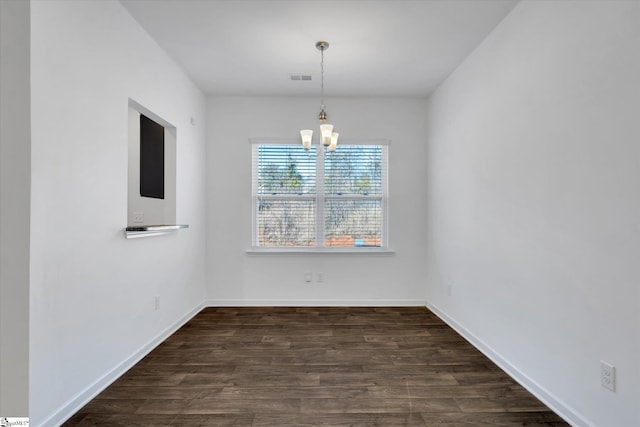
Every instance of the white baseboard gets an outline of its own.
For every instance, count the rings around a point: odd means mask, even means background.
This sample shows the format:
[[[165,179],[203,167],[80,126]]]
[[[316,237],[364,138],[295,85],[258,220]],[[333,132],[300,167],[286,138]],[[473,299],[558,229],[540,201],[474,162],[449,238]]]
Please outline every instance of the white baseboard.
[[[262,306],[269,307],[273,306],[290,307],[353,307],[382,307],[405,306],[425,306],[425,300],[415,299],[358,299],[356,300],[342,299],[246,299],[211,299],[204,302],[206,307],[223,307]]]
[[[165,329],[135,352],[100,378],[80,392],[43,421],[37,427],[59,426],[68,419],[111,384],[148,354],[156,347],[186,323],[205,307],[204,303],[199,303],[196,307]]]
[[[426,306],[435,314],[503,370],[517,382],[530,392],[567,422],[573,426],[578,427],[597,427],[590,422],[576,411],[553,394],[539,384],[504,358],[495,350],[443,311],[431,303],[427,302]]]

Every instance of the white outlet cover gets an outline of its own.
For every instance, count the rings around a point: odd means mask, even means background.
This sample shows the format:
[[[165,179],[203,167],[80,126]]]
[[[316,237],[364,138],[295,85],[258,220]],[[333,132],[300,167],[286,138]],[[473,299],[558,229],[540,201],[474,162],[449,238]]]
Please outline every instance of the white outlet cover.
[[[605,388],[611,391],[615,391],[615,367],[607,362],[601,361],[600,363],[601,367],[600,371],[601,375],[601,385]]]

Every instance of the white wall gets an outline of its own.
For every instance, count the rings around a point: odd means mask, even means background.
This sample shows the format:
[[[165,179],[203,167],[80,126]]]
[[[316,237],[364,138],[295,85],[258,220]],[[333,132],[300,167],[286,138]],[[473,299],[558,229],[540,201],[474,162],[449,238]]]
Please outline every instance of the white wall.
[[[208,181],[208,213],[209,225],[207,237],[209,296],[213,305],[346,304],[422,304],[425,300],[423,280],[426,236],[423,216],[426,199],[425,192],[414,183],[426,181],[424,131],[425,101],[410,99],[330,99],[326,101],[328,115],[343,139],[390,138],[390,245],[397,253],[388,256],[356,255],[249,255],[245,252],[251,245],[251,149],[249,138],[278,138],[299,139],[299,130],[305,128],[316,129],[319,106],[318,98],[210,98],[208,104],[208,147],[207,151]],[[303,277],[306,271],[324,273],[324,284],[309,284],[304,282]]]
[[[527,1],[520,3],[430,98],[428,117],[428,210],[424,218],[429,222],[428,299],[434,308],[577,425],[640,426],[640,102],[640,1]],[[599,360],[610,362],[617,367],[617,389],[615,394],[599,386]],[[447,286],[452,286],[452,295],[447,297]]]
[[[0,2],[0,201],[0,416],[17,416],[24,417],[28,415],[29,335],[29,244],[30,210],[30,146],[30,28],[29,24],[30,4],[26,1],[4,1]]]
[[[30,413],[32,425],[55,425],[130,364],[154,343],[154,339],[193,314],[205,298],[205,202],[204,136],[205,97],[116,1],[76,1],[36,0],[31,4],[32,76],[32,180],[30,348]],[[122,234],[127,220],[128,110],[129,97],[177,127],[177,220],[192,226],[175,234],[127,241]],[[160,310],[154,311],[154,296],[160,296]],[[199,126],[191,126],[189,117],[194,117]]]

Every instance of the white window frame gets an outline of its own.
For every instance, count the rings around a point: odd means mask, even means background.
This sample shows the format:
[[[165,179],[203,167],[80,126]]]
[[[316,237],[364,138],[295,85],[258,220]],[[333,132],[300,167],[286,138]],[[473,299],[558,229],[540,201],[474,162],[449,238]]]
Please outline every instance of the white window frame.
[[[325,196],[324,191],[324,155],[318,155],[326,149],[321,145],[314,144],[317,151],[316,172],[316,195],[258,195],[256,191],[258,187],[258,176],[256,168],[259,145],[295,145],[300,144],[299,140],[279,138],[250,138],[252,155],[251,160],[252,185],[251,189],[252,221],[251,246],[246,253],[257,254],[276,254],[280,253],[291,254],[317,253],[334,254],[338,253],[369,254],[394,254],[389,244],[389,152],[390,140],[384,139],[374,139],[358,140],[350,139],[340,140],[339,145],[382,145],[384,166],[382,170],[382,195],[378,196],[359,195],[337,196]],[[258,199],[289,200],[312,200],[316,202],[315,213],[315,228],[317,247],[270,247],[257,245],[259,229],[257,217]],[[324,247],[324,203],[326,199],[363,200],[380,200],[382,212],[381,237],[381,247]]]

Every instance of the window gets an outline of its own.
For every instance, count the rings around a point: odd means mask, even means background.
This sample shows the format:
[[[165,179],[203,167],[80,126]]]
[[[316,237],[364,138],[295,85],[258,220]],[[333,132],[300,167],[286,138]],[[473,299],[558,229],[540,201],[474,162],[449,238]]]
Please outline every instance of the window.
[[[322,147],[313,146],[306,152],[299,143],[291,144],[255,142],[253,146],[253,246],[259,248],[274,248],[328,250],[335,248],[354,248],[365,251],[369,248],[387,248],[387,166],[388,144],[339,144],[335,152],[329,153]]]

